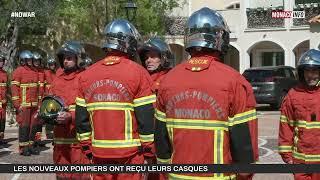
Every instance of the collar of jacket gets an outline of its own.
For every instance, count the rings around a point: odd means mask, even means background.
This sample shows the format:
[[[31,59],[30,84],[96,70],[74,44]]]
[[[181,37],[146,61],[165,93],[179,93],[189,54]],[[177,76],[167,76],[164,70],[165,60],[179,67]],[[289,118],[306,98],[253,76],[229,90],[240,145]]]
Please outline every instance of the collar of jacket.
[[[67,74],[64,72],[59,75],[66,80],[71,80],[75,78],[81,71],[80,70],[77,70],[75,71]]]
[[[195,54],[186,62],[186,69],[197,72],[197,71],[201,71],[209,68],[212,61],[222,61],[218,58],[219,54],[214,52],[212,53],[203,53],[199,52]]]
[[[124,58],[129,59],[128,55],[124,53],[120,52],[109,52],[107,56],[102,60],[102,64],[107,65],[107,66],[116,64],[120,63],[122,58]]]
[[[320,86],[310,87],[307,86],[301,83],[299,83],[299,85],[295,87],[296,92],[297,91],[304,92],[312,94],[313,93],[320,92]]]
[[[167,73],[168,73],[169,70],[167,69],[164,70],[155,72],[155,73],[150,74],[153,81],[157,80],[158,78]]]

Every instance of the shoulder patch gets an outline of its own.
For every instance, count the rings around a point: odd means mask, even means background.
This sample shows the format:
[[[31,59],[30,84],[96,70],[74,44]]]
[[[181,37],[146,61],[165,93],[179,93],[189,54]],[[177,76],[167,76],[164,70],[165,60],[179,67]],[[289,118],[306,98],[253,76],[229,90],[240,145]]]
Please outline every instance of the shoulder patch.
[[[199,71],[201,71],[208,68],[209,67],[212,60],[210,59],[209,59],[202,57],[193,57],[195,58],[191,58],[187,63],[187,65],[186,69],[196,72]]]
[[[120,57],[116,56],[109,56],[104,59],[104,64],[107,65],[112,65],[120,63],[121,59]]]

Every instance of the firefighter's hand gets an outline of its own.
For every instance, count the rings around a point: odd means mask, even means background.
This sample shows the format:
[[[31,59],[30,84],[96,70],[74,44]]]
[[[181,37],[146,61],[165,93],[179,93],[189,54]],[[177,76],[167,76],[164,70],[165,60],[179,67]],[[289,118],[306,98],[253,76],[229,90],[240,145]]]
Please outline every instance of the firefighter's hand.
[[[56,122],[57,120],[57,123],[63,125],[68,124],[71,120],[72,116],[70,112],[59,112]]]

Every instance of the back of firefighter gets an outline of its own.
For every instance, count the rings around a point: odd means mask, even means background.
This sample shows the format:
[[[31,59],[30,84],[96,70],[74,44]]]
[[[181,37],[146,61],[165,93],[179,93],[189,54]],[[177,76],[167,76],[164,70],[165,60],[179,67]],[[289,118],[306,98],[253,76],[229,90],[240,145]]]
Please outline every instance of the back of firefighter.
[[[45,75],[43,67],[43,59],[41,55],[37,52],[33,52],[33,69],[38,75],[38,107],[40,104],[41,100],[44,95],[45,88],[44,83],[45,85]],[[43,122],[36,118],[35,117],[35,122],[32,124],[35,124],[37,127],[34,144],[36,145],[34,146],[42,146],[46,145],[41,141],[42,129],[43,124],[41,123]]]
[[[85,55],[85,52],[81,44],[77,41],[67,41],[62,46],[57,53],[58,59],[63,72],[59,73],[53,81],[50,89],[48,94],[60,97],[64,102],[68,110],[63,112],[59,113],[57,120],[58,124],[54,126],[54,139],[53,160],[55,164],[89,164],[90,162],[86,155],[82,151],[79,142],[76,137],[75,120],[75,101],[77,96],[78,78],[83,68],[79,66],[79,61],[80,63]],[[90,179],[89,174],[73,174],[59,173],[57,175],[57,179]]]
[[[7,97],[6,95],[7,91],[7,75],[6,71],[3,70],[3,68],[6,62],[6,58],[4,53],[0,52],[0,145],[6,143],[4,139],[4,135],[6,119],[6,115]]]
[[[160,83],[163,78],[165,74],[167,74],[173,65],[174,61],[174,57],[169,46],[169,45],[159,38],[155,37],[146,41],[144,45],[140,48],[139,49],[139,55],[144,67],[145,67],[151,76],[153,83],[152,89],[156,92],[157,92],[160,85]]]
[[[281,112],[279,132],[279,152],[284,162],[290,164],[320,164],[320,147],[319,143],[320,137],[319,123],[320,113],[319,105],[320,95],[320,90],[319,86],[320,82],[320,50],[311,49],[302,55],[298,63],[297,68],[299,79],[299,84],[288,92],[287,96],[285,97],[281,106]],[[294,178],[298,180],[316,179],[320,179],[320,174],[312,174],[294,174]]]
[[[97,62],[82,73],[79,79],[79,91],[76,103],[76,121],[78,137],[81,140],[82,148],[89,157],[93,156],[92,160],[94,164],[144,164],[144,156],[150,157],[154,157],[153,137],[154,139],[154,124],[153,117],[154,111],[152,103],[154,103],[156,99],[151,90],[152,82],[148,73],[143,67],[131,60],[132,56],[136,56],[137,46],[140,39],[140,35],[134,26],[126,20],[118,19],[108,24],[105,29],[106,41],[103,47],[107,54],[105,58]],[[142,174],[94,174],[93,179],[140,179]]]
[[[36,124],[32,124],[35,120],[34,116],[37,110],[38,104],[38,74],[33,69],[33,62],[32,64],[33,55],[30,51],[26,50],[21,52],[19,56],[20,62],[20,66],[13,72],[12,85],[12,100],[17,114],[16,119],[19,125],[19,151],[21,155],[28,156],[32,154],[37,155],[39,154],[39,148],[34,145],[34,141],[37,128]]]
[[[156,108],[155,118],[156,116],[155,140],[157,159],[159,163],[186,164],[221,164],[244,163],[254,163],[258,158],[257,131],[257,126],[255,104],[252,88],[239,73],[230,67],[221,63],[219,57],[226,52],[229,42],[229,31],[222,16],[217,12],[208,8],[202,8],[191,15],[187,21],[186,34],[186,51],[190,53],[191,59],[175,67],[166,75],[162,81],[157,96]],[[202,174],[179,174],[169,173],[169,179],[195,179],[199,178],[220,179],[252,179],[252,174],[238,174],[224,173]]]
[[[56,76],[57,66],[57,64],[54,58],[50,58],[47,60],[46,69],[44,71],[45,80],[44,89],[44,95],[48,94],[48,92],[50,88],[52,83]],[[46,138],[49,139],[53,139],[53,125],[49,124],[45,124]]]

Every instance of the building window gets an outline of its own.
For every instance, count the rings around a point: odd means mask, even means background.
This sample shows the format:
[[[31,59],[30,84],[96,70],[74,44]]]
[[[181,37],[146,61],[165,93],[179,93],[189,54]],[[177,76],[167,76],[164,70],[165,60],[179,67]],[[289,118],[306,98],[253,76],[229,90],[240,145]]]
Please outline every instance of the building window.
[[[240,7],[240,3],[235,3],[231,5],[227,7],[225,8],[227,9],[239,9]]]
[[[284,65],[284,52],[263,52],[262,55],[262,66],[273,66]]]

